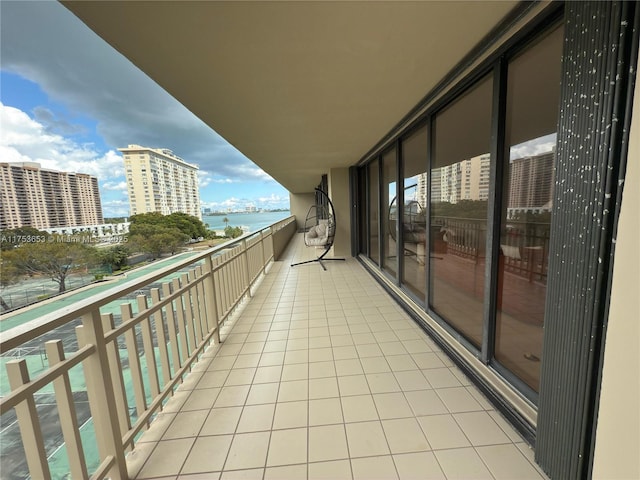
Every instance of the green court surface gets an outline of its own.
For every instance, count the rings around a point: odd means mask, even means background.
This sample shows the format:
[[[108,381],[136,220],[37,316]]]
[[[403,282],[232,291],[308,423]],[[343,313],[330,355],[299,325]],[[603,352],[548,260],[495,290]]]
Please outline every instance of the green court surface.
[[[99,458],[93,420],[90,416],[79,428],[81,436],[84,455],[89,473],[95,471],[99,464]],[[48,462],[53,480],[68,480],[70,476],[69,462],[65,446],[60,436],[60,443],[56,443],[54,451],[48,450]],[[122,369],[123,380],[132,423],[136,421],[135,409],[131,410],[135,404],[135,399],[133,391],[133,382],[130,368],[127,366]],[[73,392],[86,392],[84,372],[81,366],[76,366],[68,373]],[[27,355],[23,357],[27,362],[29,370],[33,377],[37,376],[44,368],[46,361],[39,355]],[[3,424],[2,434],[9,445],[13,443],[10,438],[19,435],[17,427],[13,422]],[[152,401],[148,376],[144,373],[143,380],[147,405]],[[45,411],[57,410],[54,404],[39,405],[39,411],[41,418]],[[128,365],[127,349],[119,349],[120,359],[123,365]],[[42,395],[54,393],[53,385],[49,384],[37,392]],[[139,360],[141,369],[143,373],[147,372],[146,356],[140,355]],[[7,384],[6,369],[2,368],[1,381],[3,387]],[[13,461],[17,464],[26,466],[26,458],[13,458]],[[160,386],[164,383],[162,372],[158,370]],[[50,420],[56,417],[57,413],[52,416],[45,413],[44,417]],[[0,358],[0,364],[4,367],[4,363],[11,358]],[[19,450],[11,455],[24,456],[23,452]],[[157,359],[159,354],[156,347],[154,353]],[[173,364],[170,359],[170,368],[173,369]],[[36,397],[37,404],[40,398]]]
[[[61,295],[53,299],[47,300],[35,305],[21,309],[15,312],[0,316],[0,332],[3,332],[29,321],[43,316],[74,303],[110,289],[114,287],[145,275],[159,268],[184,259],[199,252],[185,252],[163,260],[156,261],[148,265],[130,271],[109,281],[96,283],[82,288],[76,291]],[[104,313],[110,312],[100,310]]]
[[[124,275],[109,281],[97,283],[20,310],[14,313],[3,316],[0,322],[0,330],[5,332],[14,327],[41,317],[62,308],[143,276],[157,270],[195,255],[200,252],[186,252],[167,259],[161,260],[128,272]],[[37,338],[20,348],[15,349],[0,357],[0,396],[7,395],[10,389],[5,364],[9,361],[21,358],[27,362],[30,378],[36,378],[49,367],[42,343],[47,339]],[[91,473],[98,465],[98,456],[93,421],[89,418],[79,427],[88,468]],[[62,480],[70,478],[68,460],[64,443],[59,443],[52,451],[48,451],[52,478]],[[127,349],[118,349],[123,367],[122,371],[128,406],[135,406],[130,370],[128,366]],[[48,336],[62,339],[65,346],[70,342],[75,341],[75,333],[73,325],[79,324],[77,319],[49,333]],[[73,392],[85,392],[86,388],[84,372],[81,366],[77,366],[69,371],[69,378]],[[3,416],[2,433],[7,446],[19,440],[19,431],[13,421]],[[132,304],[134,313],[137,312],[137,302],[130,297],[115,300],[101,307],[101,313],[120,313],[120,305],[128,301]],[[53,385],[49,384],[38,391],[38,396],[52,398]],[[143,380],[148,403],[151,399],[148,376],[143,374]],[[180,276],[183,272],[179,271],[160,279],[166,282]],[[143,373],[147,373],[146,357],[142,354],[139,359]],[[39,413],[42,407],[45,412],[55,408],[54,403],[39,406]],[[26,460],[15,458],[21,472],[26,465]],[[135,412],[129,412],[134,415],[131,421],[135,421]],[[157,346],[154,353],[158,359]],[[159,382],[163,383],[161,371]],[[45,418],[53,417],[45,414]]]

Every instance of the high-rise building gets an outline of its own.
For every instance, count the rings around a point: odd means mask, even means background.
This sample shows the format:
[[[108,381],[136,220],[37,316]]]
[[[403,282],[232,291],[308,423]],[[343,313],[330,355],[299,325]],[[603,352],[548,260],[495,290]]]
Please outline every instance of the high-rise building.
[[[197,176],[198,166],[190,164],[174,154],[171,150],[165,149],[149,148],[133,144],[118,150],[123,153],[131,215],[153,212],[158,212],[166,215],[176,212],[180,212],[202,218]]]
[[[29,226],[40,229],[91,224],[95,225],[104,223],[97,178],[86,174],[54,171],[40,168],[40,164],[33,162],[21,162],[19,163],[0,163],[1,178],[0,193],[0,229],[9,229]]]
[[[510,187],[508,205],[509,212],[532,212],[551,211],[554,190],[553,189],[555,177],[554,165],[555,157],[555,148],[551,151],[533,156],[528,156],[512,160],[509,175],[509,181]]]
[[[484,201],[488,200],[489,192],[489,184],[491,159],[490,154],[483,154],[463,161],[462,163],[460,196],[459,200],[463,200]]]
[[[455,204],[462,200],[487,201],[489,194],[489,182],[491,158],[489,154],[483,154],[472,158],[438,168],[432,169],[431,198],[432,202],[447,202]]]

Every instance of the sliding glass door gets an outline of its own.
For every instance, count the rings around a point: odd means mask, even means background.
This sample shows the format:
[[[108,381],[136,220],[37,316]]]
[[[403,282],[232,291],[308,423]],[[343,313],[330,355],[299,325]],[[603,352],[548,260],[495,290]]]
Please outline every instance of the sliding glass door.
[[[501,192],[500,227],[495,348],[495,359],[537,392],[539,386],[550,233],[554,186],[557,118],[560,93],[560,55],[562,50],[563,28],[558,28],[508,63],[503,174]]]
[[[434,122],[434,153],[431,164],[431,214],[430,271],[429,288],[431,308],[479,349],[481,345],[483,332],[483,301],[485,285],[486,242],[487,230],[487,202],[489,191],[489,180],[493,76],[487,76],[449,106],[436,114]]]
[[[444,98],[393,141],[365,167],[368,180],[369,257],[439,323],[477,356],[497,369],[535,402],[539,386],[550,231],[554,194],[556,128],[558,113],[563,27],[557,26],[522,48],[506,53],[449,97]]]

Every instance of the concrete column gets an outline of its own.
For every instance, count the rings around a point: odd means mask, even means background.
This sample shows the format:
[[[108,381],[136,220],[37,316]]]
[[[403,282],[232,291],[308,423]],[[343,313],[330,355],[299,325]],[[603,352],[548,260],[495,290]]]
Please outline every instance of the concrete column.
[[[593,478],[621,479],[640,478],[640,461],[637,456],[640,449],[640,370],[640,335],[638,291],[640,284],[638,239],[640,235],[640,218],[637,210],[640,200],[640,81],[635,86],[633,111],[634,115],[631,126],[623,197],[618,226],[611,298],[606,341],[594,455]]]
[[[329,177],[329,195],[335,208],[336,226],[336,234],[334,242],[333,252],[336,257],[351,257],[351,228],[349,191],[349,168],[335,168],[330,170]]]
[[[290,193],[290,213],[296,217],[297,230],[303,229],[306,216],[310,207],[315,204],[315,194],[313,191],[306,193]]]

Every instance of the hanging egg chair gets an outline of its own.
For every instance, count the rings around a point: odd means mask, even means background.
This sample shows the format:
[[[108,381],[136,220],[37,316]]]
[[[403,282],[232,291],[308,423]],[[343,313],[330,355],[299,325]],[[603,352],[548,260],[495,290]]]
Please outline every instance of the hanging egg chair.
[[[315,259],[291,264],[292,268],[294,266],[316,262],[319,263],[326,272],[326,268],[323,261],[344,261],[344,258],[325,258],[325,257],[333,245],[336,231],[335,212],[333,204],[326,193],[321,188],[315,188],[315,203],[309,209],[305,219],[304,230],[304,242],[307,247],[317,247],[324,248],[324,252]]]

